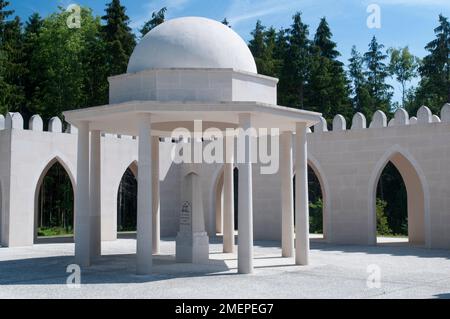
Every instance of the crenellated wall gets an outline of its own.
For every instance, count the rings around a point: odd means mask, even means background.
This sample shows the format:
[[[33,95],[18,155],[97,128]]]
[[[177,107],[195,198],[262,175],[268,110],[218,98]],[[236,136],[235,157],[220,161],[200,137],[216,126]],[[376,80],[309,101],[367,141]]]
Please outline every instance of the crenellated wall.
[[[404,110],[399,108],[390,124],[382,111],[376,112],[370,122],[361,113],[355,114],[349,130],[344,117],[338,115],[334,120],[332,130],[328,131],[325,119],[316,125],[313,133],[308,134],[309,152],[309,163],[320,180],[324,197],[324,225],[326,241],[336,243],[372,245],[376,243],[376,222],[375,213],[376,187],[381,173],[389,161],[394,163],[402,175],[408,191],[409,223],[410,242],[435,248],[450,248],[450,103],[442,108],[440,117],[433,115],[427,107],[422,107],[414,118]],[[54,118],[49,122],[49,132],[43,131],[42,119],[37,115],[30,119],[29,130],[24,130],[23,118],[17,113],[10,113],[4,118],[0,115],[0,242],[6,246],[25,246],[33,244],[36,231],[34,222],[36,212],[37,192],[43,177],[56,160],[66,169],[74,185],[76,184],[76,159],[77,129],[68,125],[65,133],[60,119]],[[133,137],[104,135],[102,141],[102,240],[115,240],[117,224],[117,194],[120,181],[125,171],[131,165],[137,171],[137,143]],[[254,165],[254,239],[281,240],[280,175],[260,175],[259,165]],[[161,141],[160,146],[161,214],[161,236],[175,236],[178,228],[181,175],[181,166],[170,163],[170,153],[175,145],[170,141]],[[216,202],[220,195],[220,181],[223,166],[219,164],[204,165],[202,177],[205,218],[210,235],[216,232],[216,216],[220,217],[220,205]]]
[[[379,110],[375,113],[368,127],[366,117],[359,113],[354,116],[350,130],[346,130],[345,119],[339,115],[333,120],[333,130],[328,132],[324,118],[314,129],[314,133],[308,135],[309,155],[320,167],[320,172],[316,171],[325,184],[327,207],[327,240],[336,243],[365,244],[376,244],[375,196],[379,177],[387,163],[391,161],[401,173],[408,191],[408,212],[410,241],[415,244],[438,248],[450,248],[450,104],[446,104],[442,109],[440,118],[432,113],[428,107],[420,107],[416,117],[411,118],[404,109],[397,110],[392,121],[388,124],[386,115]]]
[[[38,193],[43,178],[54,163],[59,162],[65,169],[72,182],[75,191],[76,187],[77,129],[67,124],[66,132],[62,132],[62,123],[60,119],[55,117],[49,121],[49,131],[43,131],[43,122],[40,116],[36,115],[30,119],[29,130],[25,130],[22,116],[17,113],[8,113],[5,118],[0,117],[0,128],[4,127],[0,132],[0,154],[1,226],[1,244],[5,246],[28,246],[34,244],[36,233],[36,221]],[[115,240],[117,236],[117,197],[120,181],[127,168],[131,166],[137,167],[137,145],[135,140],[128,136],[115,136],[106,134],[102,138],[102,240]],[[161,160],[160,168],[161,184],[161,191],[171,195],[161,199],[162,219],[161,234],[167,236],[176,232],[176,227],[172,221],[177,219],[178,214],[179,172],[177,165],[173,165],[168,161]],[[161,158],[168,158],[172,148],[173,144],[162,142],[160,146]]]

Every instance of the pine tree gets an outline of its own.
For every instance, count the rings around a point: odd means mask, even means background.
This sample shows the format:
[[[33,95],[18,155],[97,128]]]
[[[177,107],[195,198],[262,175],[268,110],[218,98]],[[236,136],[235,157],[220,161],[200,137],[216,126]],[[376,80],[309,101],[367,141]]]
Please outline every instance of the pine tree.
[[[25,66],[28,71],[24,79],[24,87],[27,110],[30,112],[36,112],[32,100],[36,93],[39,89],[42,81],[41,77],[44,72],[45,65],[35,63],[36,50],[38,46],[40,32],[42,31],[43,21],[38,13],[34,13],[29,18],[25,25],[24,38]]]
[[[264,39],[265,29],[266,29],[262,24],[260,20],[258,20],[256,24],[255,28],[251,33],[252,37],[253,37],[249,42],[249,48],[252,53],[256,63],[259,71],[262,63],[262,59],[263,57],[265,44]]]
[[[224,25],[229,27],[230,29],[232,27],[226,17],[222,20],[222,22],[220,23],[224,24]]]
[[[389,73],[388,68],[384,61],[389,57],[382,51],[385,45],[379,44],[375,36],[374,36],[369,46],[369,51],[364,54],[364,61],[367,69],[365,73],[367,80],[368,89],[371,99],[371,109],[373,113],[377,110],[381,110],[387,113],[391,110],[390,104],[392,95],[391,86],[385,83]]]
[[[152,18],[144,24],[140,31],[142,37],[144,37],[146,34],[159,25],[165,22],[165,15],[167,11],[167,7],[163,7],[163,8],[156,12],[152,12]]]
[[[4,113],[9,110],[8,104],[11,87],[8,83],[6,78],[7,64],[6,66],[8,60],[7,55],[4,49],[4,45],[5,27],[8,21],[7,20],[15,11],[11,10],[6,9],[9,5],[9,1],[0,0],[0,114]]]
[[[275,58],[276,36],[276,31],[273,27],[269,27],[264,34],[264,48],[260,63],[260,67],[258,69],[260,74],[274,77],[277,73],[278,63]]]
[[[328,23],[325,17],[321,19],[314,38],[314,44],[320,51],[321,56],[334,61],[342,65],[342,63],[336,60],[341,54],[336,50],[337,44],[331,40],[333,35],[331,31]]]
[[[285,91],[285,95],[282,100],[287,105],[299,108],[304,108],[304,104],[305,86],[308,79],[310,64],[310,42],[308,38],[309,34],[308,26],[302,22],[301,13],[299,12],[293,16],[293,23],[289,31],[289,45],[286,56],[281,78]]]
[[[439,19],[439,26],[434,30],[437,37],[424,48],[430,53],[423,59],[422,66],[418,69],[422,78],[417,93],[417,99],[416,108],[417,108],[424,104],[429,106],[433,111],[438,112],[439,108],[445,103],[450,101],[450,24],[449,19],[440,14]]]
[[[321,112],[326,119],[331,122],[336,114],[341,114],[350,120],[353,112],[349,98],[349,85],[343,67],[343,63],[336,59],[341,55],[336,49],[337,45],[332,40],[332,33],[325,18],[322,18],[315,35],[311,50],[310,77],[306,89],[306,98],[309,109]]]
[[[256,24],[255,29],[251,33],[253,37],[249,42],[249,48],[253,55],[254,56],[258,71],[259,74],[270,76],[275,76],[277,69],[277,64],[274,58],[275,51],[276,45],[276,31],[272,26],[268,29],[261,24],[261,21],[258,20]]]
[[[4,79],[7,84],[8,88],[6,93],[5,104],[7,111],[12,111],[16,112],[24,110],[25,97],[24,86],[24,79],[27,72],[25,65],[25,57],[23,36],[22,29],[22,24],[19,17],[16,16],[14,20],[5,23],[3,44],[4,64]]]
[[[14,14],[14,10],[7,10],[6,7],[8,7],[10,5],[10,1],[0,0],[0,47],[3,43],[4,33],[8,17]]]
[[[370,119],[373,114],[370,104],[371,104],[368,89],[367,82],[364,71],[364,61],[362,56],[357,50],[355,46],[353,46],[352,49],[348,67],[349,71],[349,76],[352,84],[353,102],[353,107],[355,111],[363,113],[366,117]]]
[[[108,73],[108,65],[104,62],[108,55],[106,43],[102,42],[101,24],[99,18],[94,18],[92,22],[91,28],[87,29],[85,35],[85,42],[83,51],[81,53],[81,58],[83,67],[84,77],[85,106],[86,107],[104,105],[108,103],[109,96]]]
[[[275,37],[275,46],[273,54],[274,54],[274,58],[276,65],[274,76],[279,78],[280,76],[281,78],[282,71],[284,67],[284,62],[287,55],[288,47],[288,31],[285,29],[280,29],[277,33]],[[281,85],[283,84],[281,82],[278,89],[282,89]]]
[[[111,76],[121,74],[126,72],[129,59],[136,44],[134,35],[129,25],[130,20],[126,13],[126,8],[122,6],[120,0],[112,0],[107,6],[106,10],[106,15],[101,18],[106,22],[102,29],[102,37],[106,44],[107,52],[106,60],[108,71],[108,75]]]

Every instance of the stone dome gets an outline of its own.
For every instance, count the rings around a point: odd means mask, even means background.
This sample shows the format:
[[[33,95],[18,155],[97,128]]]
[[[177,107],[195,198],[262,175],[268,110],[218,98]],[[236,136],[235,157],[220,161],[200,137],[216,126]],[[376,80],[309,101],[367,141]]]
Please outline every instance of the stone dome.
[[[186,17],[169,20],[165,22],[152,30],[142,38],[141,42],[137,45],[130,59],[127,72],[134,73],[151,69],[172,68],[225,68],[254,73],[258,73],[255,61],[245,41],[231,29],[219,22],[210,19],[198,17]]]

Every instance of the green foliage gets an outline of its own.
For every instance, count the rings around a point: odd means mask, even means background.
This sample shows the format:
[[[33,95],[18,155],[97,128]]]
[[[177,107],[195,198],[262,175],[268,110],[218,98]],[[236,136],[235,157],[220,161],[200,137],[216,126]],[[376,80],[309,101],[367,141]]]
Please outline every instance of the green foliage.
[[[140,31],[142,37],[144,36],[153,29],[164,22],[165,20],[165,15],[167,11],[166,7],[161,8],[158,12],[153,12],[152,14],[152,18],[144,24]]]
[[[330,121],[338,114],[342,114],[350,121],[353,116],[353,110],[349,96],[350,92],[349,84],[342,63],[336,59],[341,55],[336,49],[337,45],[332,40],[332,33],[325,18],[322,18],[315,35],[313,43],[311,47],[311,59],[309,76],[306,88],[305,98],[309,109],[322,113],[324,117]]]
[[[136,231],[137,219],[137,182],[136,178],[130,169],[127,170],[122,178],[119,188],[117,202],[117,231],[122,232]]]
[[[364,61],[363,57],[357,50],[355,46],[352,46],[351,57],[349,60],[349,76],[351,81],[352,87],[352,91],[353,99],[352,97],[353,107],[356,112],[360,112],[364,114],[369,119],[373,113],[373,111],[370,106],[370,96],[364,70]]]
[[[2,64],[1,68],[3,72],[2,77],[5,84],[2,85],[3,89],[0,93],[2,101],[0,106],[3,112],[16,111],[22,111],[25,100],[24,85],[24,78],[27,73],[25,66],[25,57],[22,28],[22,24],[19,17],[16,17],[12,20],[4,23],[1,47],[1,53],[3,57],[1,62]]]
[[[38,13],[31,15],[29,19],[25,24],[24,37],[25,66],[28,72],[24,78],[25,101],[26,109],[30,112],[37,112],[32,101],[41,87],[41,76],[45,71],[45,65],[35,63],[34,60],[38,52],[39,42],[39,38],[44,22]]]
[[[9,1],[1,0],[0,1],[0,42],[3,46],[4,39],[4,35],[5,27],[7,23],[7,19],[12,15],[14,14],[14,10],[10,10],[6,8],[9,7],[10,3]]]
[[[377,227],[377,232],[379,236],[389,236],[393,235],[389,227],[388,220],[387,215],[386,217],[385,211],[387,204],[387,203],[379,199],[377,199],[376,207]]]
[[[400,173],[392,162],[389,162],[384,169],[380,178],[377,190],[377,195],[378,199],[386,204],[384,211],[386,218],[387,216],[388,227],[393,235],[406,236],[408,235],[408,218],[407,195],[407,191],[402,177]]]
[[[36,82],[41,84],[41,87],[37,87],[32,99],[33,104],[38,112],[45,118],[60,115],[64,111],[89,106],[97,101],[97,97],[101,101],[105,101],[107,87],[106,76],[104,72],[103,45],[100,40],[100,19],[93,17],[90,9],[83,8],[81,12],[82,20],[82,28],[76,29],[67,28],[66,21],[69,14],[62,9],[59,13],[55,13],[46,18],[38,37],[36,50],[31,63],[35,66],[45,66],[38,75]]]
[[[105,44],[106,50],[105,58],[107,71],[108,76],[122,74],[126,72],[128,62],[131,55],[136,44],[135,37],[129,25],[130,20],[126,13],[126,8],[122,6],[120,0],[112,0],[107,6],[106,13],[101,19],[105,21],[105,25],[102,28],[102,38]]]
[[[276,42],[276,31],[273,27],[267,28],[263,26],[259,20],[258,20],[255,28],[252,32],[253,39],[249,43],[249,47],[255,59],[256,65],[257,65],[258,73],[265,75],[271,76],[275,76],[279,70],[279,61],[275,58]]]
[[[309,205],[310,215],[309,213],[310,219],[310,233],[315,234],[323,234],[323,202],[321,198],[320,198],[315,202],[311,202]]]
[[[370,104],[368,105],[371,112],[370,116],[377,110],[381,110],[388,114],[391,109],[390,104],[393,93],[392,92],[392,87],[386,83],[386,80],[389,75],[389,71],[385,61],[388,56],[383,52],[384,45],[380,44],[374,36],[369,45],[369,50],[362,56],[366,66],[365,77],[366,75],[366,82],[370,99]]]
[[[391,48],[388,52],[390,53],[390,63],[388,68],[391,75],[395,77],[397,81],[401,84],[402,88],[402,107],[406,105],[407,83],[417,76],[417,72],[419,65],[419,59],[410,53],[409,48],[405,47],[400,49]]]
[[[299,12],[293,16],[293,23],[288,33],[288,47],[286,51],[286,56],[284,62],[284,66],[280,76],[280,82],[283,86],[282,95],[280,98],[282,104],[302,109],[305,108],[305,88],[308,78],[311,60],[310,59],[310,47],[311,43],[308,38],[309,34],[309,29],[307,25],[303,23],[301,13]]]
[[[49,170],[45,176],[39,193],[38,206],[38,219],[37,221],[39,236],[54,236],[65,235],[73,233],[74,223],[74,216],[73,205],[74,201],[72,184],[69,177],[63,167],[59,163],[55,163]]]
[[[44,227],[42,228],[38,228],[38,237],[57,237],[73,235],[74,234],[73,229],[67,229],[59,227],[46,228]]]
[[[414,112],[422,105],[427,105],[434,113],[438,113],[443,104],[450,101],[450,24],[449,19],[440,14],[439,19],[439,26],[434,30],[436,37],[434,40],[427,44],[425,48],[429,53],[423,60],[419,70],[421,76],[421,80],[418,88],[416,92],[416,103],[408,110]]]
[[[225,25],[226,26],[230,27],[231,29],[231,26],[228,20],[226,19],[228,18],[224,18],[221,23]]]

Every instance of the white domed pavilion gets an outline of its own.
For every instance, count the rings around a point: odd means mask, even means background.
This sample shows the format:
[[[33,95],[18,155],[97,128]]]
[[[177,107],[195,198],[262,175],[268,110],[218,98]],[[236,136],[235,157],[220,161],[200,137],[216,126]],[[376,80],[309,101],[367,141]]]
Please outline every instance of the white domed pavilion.
[[[136,47],[130,59],[128,73],[110,78],[110,104],[102,106],[65,112],[65,120],[78,128],[77,188],[75,202],[76,261],[83,266],[88,266],[101,252],[100,228],[101,222],[100,179],[104,182],[109,177],[101,175],[101,133],[137,136],[139,149],[137,251],[137,274],[149,274],[152,270],[153,253],[159,252],[159,138],[171,137],[174,130],[181,127],[193,133],[196,122],[201,122],[203,131],[213,127],[222,131],[238,128],[242,129],[236,137],[245,145],[245,162],[236,164],[239,168],[239,225],[238,268],[240,273],[251,273],[253,269],[253,207],[252,164],[251,157],[253,138],[246,138],[245,131],[251,129],[278,129],[281,135],[281,163],[282,189],[287,192],[283,197],[283,256],[295,255],[297,265],[308,265],[309,259],[307,157],[306,138],[307,129],[320,121],[320,114],[306,111],[277,106],[277,79],[257,74],[255,62],[245,42],[234,31],[218,22],[204,18],[188,17],[167,21],[149,32]],[[224,252],[234,253],[233,193],[232,180],[235,155],[228,151],[224,157]],[[180,214],[189,214],[188,219],[192,235],[184,238],[183,246],[179,249],[177,240],[177,254],[184,254],[189,248],[195,256],[196,242],[200,236],[205,241],[203,229],[199,200],[194,199],[190,205],[180,203]],[[295,133],[296,201],[296,246],[294,244],[292,168],[293,133]],[[196,166],[195,174],[202,175],[202,163]],[[188,174],[193,173],[190,164],[185,164]],[[190,187],[194,187],[198,181],[194,179]],[[227,136],[225,140],[236,138]]]

